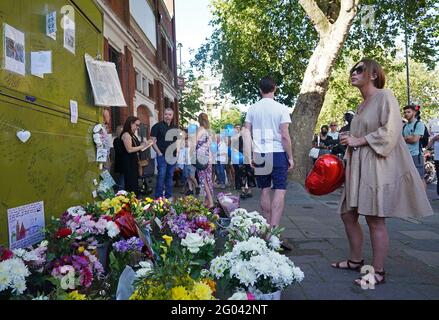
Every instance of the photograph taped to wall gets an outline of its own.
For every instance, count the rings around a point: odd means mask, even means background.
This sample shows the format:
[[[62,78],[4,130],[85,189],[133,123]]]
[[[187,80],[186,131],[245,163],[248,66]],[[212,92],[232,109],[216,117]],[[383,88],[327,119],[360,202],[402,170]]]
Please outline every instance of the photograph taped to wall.
[[[119,78],[115,64],[111,62],[99,61],[86,54],[85,59],[96,106],[115,106],[126,107],[127,105],[124,98]]]
[[[7,24],[4,24],[4,60],[5,58],[4,67],[5,69],[19,74],[21,75],[25,75],[25,34],[22,32],[12,27]]]
[[[10,209],[7,210],[9,231],[9,245],[10,249],[25,248],[43,240],[45,236],[44,231],[45,226],[44,209],[44,205],[43,200],[39,202],[33,203]]]
[[[65,21],[64,28],[64,48],[65,48],[72,53],[75,54],[75,40],[76,42],[75,35],[75,23],[68,16],[64,16]]]

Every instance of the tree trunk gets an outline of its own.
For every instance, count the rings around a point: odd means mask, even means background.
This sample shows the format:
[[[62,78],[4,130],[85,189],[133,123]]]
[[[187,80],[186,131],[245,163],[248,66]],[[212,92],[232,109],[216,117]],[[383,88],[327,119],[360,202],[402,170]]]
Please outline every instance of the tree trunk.
[[[337,20],[334,24],[330,24],[315,2],[311,0],[300,0],[301,4],[314,24],[320,36],[320,40],[311,57],[302,82],[301,90],[292,115],[292,123],[290,126],[290,133],[292,140],[293,154],[295,163],[295,167],[292,173],[292,178],[300,183],[304,183],[307,174],[311,168],[312,162],[308,155],[311,148],[314,129],[320,112],[324,102],[325,95],[328,89],[329,79],[331,75],[332,69],[348,35],[350,27],[355,16],[359,0],[342,0],[341,5],[340,13]]]

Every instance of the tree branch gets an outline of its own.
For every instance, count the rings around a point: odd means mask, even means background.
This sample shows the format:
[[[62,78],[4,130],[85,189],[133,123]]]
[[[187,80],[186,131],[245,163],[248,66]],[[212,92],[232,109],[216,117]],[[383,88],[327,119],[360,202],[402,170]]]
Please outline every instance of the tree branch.
[[[339,17],[335,23],[336,27],[340,25],[343,29],[346,24],[351,24],[354,17],[355,17],[358,7],[360,0],[341,0],[341,5]]]
[[[307,15],[311,20],[315,28],[319,34],[321,38],[325,37],[329,31],[331,27],[329,21],[325,15],[322,11],[318,6],[315,0],[299,0],[300,5],[302,6],[305,11]]]

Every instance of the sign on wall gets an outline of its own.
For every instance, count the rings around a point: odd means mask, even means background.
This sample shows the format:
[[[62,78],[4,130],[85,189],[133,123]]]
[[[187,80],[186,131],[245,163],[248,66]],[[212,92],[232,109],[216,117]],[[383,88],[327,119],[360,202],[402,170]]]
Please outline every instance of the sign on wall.
[[[7,210],[9,231],[9,245],[10,249],[25,248],[34,244],[38,243],[44,239],[44,229],[45,225],[44,212],[44,205],[43,200],[39,202],[33,203],[19,207],[13,208]]]

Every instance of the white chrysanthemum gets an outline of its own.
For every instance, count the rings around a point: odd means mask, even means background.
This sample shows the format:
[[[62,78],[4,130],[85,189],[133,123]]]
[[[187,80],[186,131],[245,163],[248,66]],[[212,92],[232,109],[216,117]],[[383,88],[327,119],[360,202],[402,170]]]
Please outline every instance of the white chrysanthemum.
[[[230,215],[231,217],[238,216],[246,215],[248,213],[246,209],[242,208],[237,208],[239,209],[235,209]]]
[[[236,244],[232,251],[233,256],[238,256],[242,254],[242,253],[251,252],[253,255],[262,254],[268,250],[268,249],[264,240],[256,237],[251,237],[246,241],[240,242]]]
[[[7,289],[10,285],[11,284],[11,280],[7,272],[4,272],[0,270],[0,292]],[[0,263],[0,269],[2,264],[3,263]]]
[[[17,258],[13,258],[5,261],[9,264],[9,268],[11,275],[12,280],[14,281],[15,279],[22,278],[26,277],[30,275],[30,273],[27,267],[22,260]]]
[[[23,248],[20,248],[16,249],[12,250],[12,251],[14,255],[15,256],[19,258],[21,258],[26,254],[26,250],[22,249]]]
[[[211,262],[210,271],[213,276],[217,278],[219,278],[223,277],[225,271],[230,268],[230,263],[231,253],[226,253],[225,255],[214,258]]]
[[[39,296],[35,297],[31,300],[49,300],[49,297],[43,295],[41,295]]]
[[[252,267],[255,271],[258,276],[271,277],[273,274],[274,270],[274,266],[271,260],[266,258],[268,257],[262,255],[258,255],[260,256],[255,256],[250,258],[250,262]]]
[[[108,236],[111,238],[113,238],[117,236],[120,232],[120,230],[116,223],[112,222],[114,221],[108,221],[106,227],[108,231]]]
[[[252,286],[257,281],[257,277],[254,271],[251,267],[249,263],[246,261],[237,261],[230,269],[230,276],[233,277],[237,278],[240,282],[242,284],[246,286]]]
[[[210,275],[210,271],[207,269],[202,269],[200,273],[200,278],[208,278]]]
[[[116,195],[117,196],[124,196],[128,195],[128,192],[123,190],[121,190],[117,192]]]
[[[304,274],[299,267],[294,267],[292,271],[294,275],[296,281],[301,282],[304,278]]]
[[[13,288],[12,293],[17,294],[23,294],[23,292],[27,289],[25,280],[23,279],[17,279],[17,280],[13,282],[12,286]]]
[[[281,243],[280,239],[276,236],[274,236],[272,235],[269,240],[269,246],[274,250],[280,250],[281,248]]]

